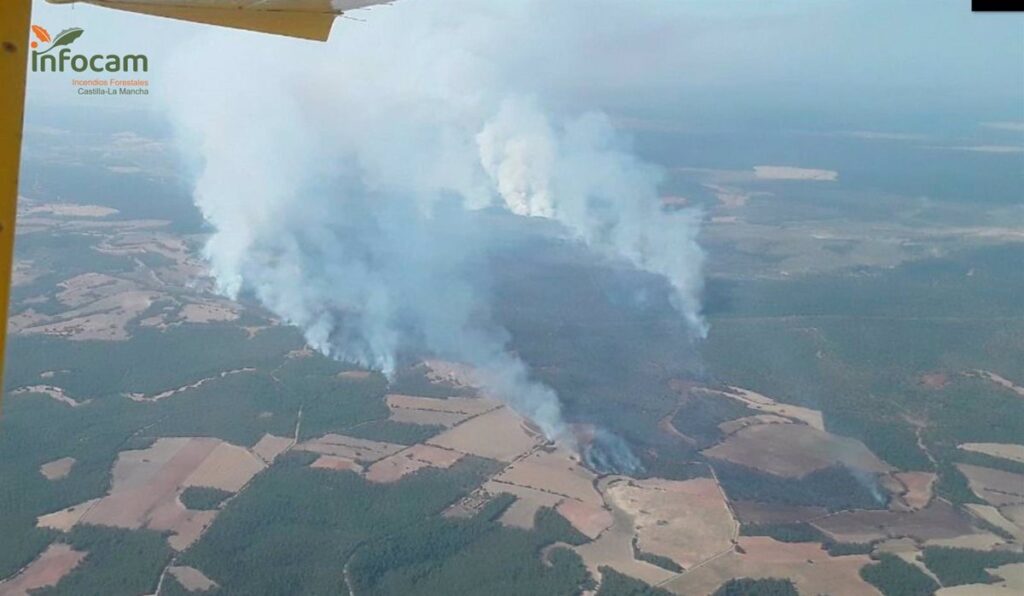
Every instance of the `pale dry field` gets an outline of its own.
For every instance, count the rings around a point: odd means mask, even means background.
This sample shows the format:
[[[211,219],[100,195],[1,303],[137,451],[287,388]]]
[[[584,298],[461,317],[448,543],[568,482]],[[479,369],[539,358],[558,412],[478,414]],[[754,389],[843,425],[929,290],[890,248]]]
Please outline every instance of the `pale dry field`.
[[[936,596],[1018,596],[1024,592],[1024,563],[1014,563],[986,570],[992,575],[1002,580],[991,584],[971,584],[945,588],[941,588],[936,592]]]
[[[186,566],[169,566],[166,571],[173,577],[187,590],[194,592],[199,592],[208,591],[219,587],[217,583],[207,577],[200,571],[192,567]]]
[[[735,514],[741,522],[755,524],[784,523],[791,523],[807,521],[828,515],[828,510],[823,507],[811,507],[764,503],[752,501],[731,501],[730,504]]]
[[[1007,505],[999,508],[1001,514],[1020,528],[1024,528],[1024,505]]]
[[[400,409],[421,410],[475,416],[501,407],[502,403],[496,400],[484,398],[451,397],[443,399],[395,394],[389,394],[384,397],[389,408]]]
[[[527,429],[522,419],[505,406],[468,420],[428,440],[428,444],[469,454],[501,461],[510,462],[529,451],[543,441],[542,437]]]
[[[243,368],[229,371],[224,371],[213,377],[205,378],[184,386],[149,395],[141,393],[128,393],[123,395],[134,401],[141,402],[154,402],[171,397],[180,393],[198,388],[207,383],[230,376],[243,373],[253,372],[257,369],[251,368]]]
[[[96,498],[67,508],[62,510],[41,516],[37,520],[38,527],[51,529],[66,532],[72,529],[81,519],[100,499]]]
[[[105,298],[109,298],[119,294],[137,289],[136,283],[101,273],[86,273],[72,277],[57,284],[58,291],[56,297],[62,304],[71,308],[78,308]]]
[[[352,460],[347,458],[328,455],[320,455],[310,466],[311,468],[338,471],[353,471],[359,473],[363,472],[363,467]]]
[[[148,449],[121,452],[112,471],[112,486],[109,495],[38,518],[38,526],[66,530],[77,524],[103,525],[131,529],[147,528],[168,533],[168,541],[172,548],[180,551],[191,545],[212,522],[218,511],[192,511],[185,508],[179,498],[182,491],[191,486],[206,486],[236,492],[265,467],[262,461],[245,449],[211,438],[164,438],[158,440]]]
[[[402,408],[391,408],[389,414],[388,420],[398,423],[431,426],[452,427],[466,419],[468,416],[464,414],[444,412],[440,411]]]
[[[958,468],[968,480],[971,490],[980,498],[997,507],[1011,505],[1024,504],[1024,475],[978,466],[966,464],[956,464]]]
[[[910,512],[899,512],[884,510],[861,511],[857,510],[840,512],[809,522],[834,540],[840,542],[865,543],[888,538],[912,537],[920,541],[940,539],[950,539],[979,533],[972,525],[967,517],[952,507],[947,501],[940,499],[933,499],[930,505],[918,511]]]
[[[218,445],[214,449],[188,477],[185,482],[185,486],[198,486],[215,488],[230,492],[237,492],[245,486],[251,478],[267,467],[264,461],[246,449],[241,447],[222,442]]]
[[[644,561],[636,559],[633,546],[635,536],[632,517],[612,505],[609,513],[613,516],[611,525],[604,530],[596,540],[573,548],[582,559],[590,574],[597,582],[601,581],[600,567],[608,566],[621,573],[653,585],[657,585],[674,577],[676,573]]]
[[[50,385],[35,385],[18,388],[11,392],[11,395],[17,395],[37,393],[45,395],[61,403],[74,407],[84,406],[92,401],[88,399],[80,401],[73,398],[66,394],[62,388]]]
[[[291,448],[294,443],[294,439],[265,434],[251,449],[253,453],[267,464],[272,464],[275,459],[281,454]]]
[[[494,477],[495,481],[539,489],[595,505],[602,505],[602,497],[593,486],[597,476],[582,466],[574,455],[566,450],[559,448],[552,450],[539,449],[514,462],[498,475]]]
[[[602,505],[597,505],[572,499],[564,499],[556,507],[556,511],[566,519],[577,530],[592,540],[597,538],[612,525],[614,519],[610,511]]]
[[[765,395],[746,389],[730,386],[727,391],[705,388],[695,388],[695,391],[725,397],[739,401],[749,408],[767,413],[801,421],[810,426],[821,431],[825,430],[823,416],[820,411],[800,406],[781,403]]]
[[[959,445],[959,448],[967,451],[980,453],[994,457],[1024,463],[1024,445],[999,443],[966,443]]]
[[[976,370],[967,372],[966,374],[980,377],[987,380],[1016,394],[1021,397],[1024,397],[1024,387],[1016,385],[1015,383],[991,371],[979,370]]]
[[[40,473],[48,480],[53,481],[65,478],[70,472],[77,459],[70,457],[65,457],[45,463],[40,466]]]
[[[225,322],[237,320],[240,316],[238,307],[235,305],[226,301],[203,301],[184,305],[177,315],[182,318],[185,323],[204,324],[216,322]]]
[[[838,172],[831,170],[781,166],[760,165],[754,167],[755,177],[764,180],[791,180],[824,181],[835,182],[838,178]]]
[[[338,374],[338,378],[361,381],[370,378],[371,374],[369,371],[361,370],[351,370],[349,371],[345,371]],[[307,355],[311,355],[312,351],[305,347],[302,351]]]
[[[860,441],[828,433],[809,426],[796,424],[782,425],[771,424],[751,426],[741,429],[718,444],[702,452],[706,456],[731,462],[782,477],[800,478],[815,471],[839,464],[873,473],[886,473],[893,470],[890,466],[878,458]]]
[[[480,384],[473,367],[462,363],[433,359],[430,359],[423,362],[428,370],[428,379],[436,383],[446,383],[458,387],[476,387]]]
[[[772,414],[763,414],[761,415],[749,416],[723,422],[718,425],[719,430],[725,435],[730,435],[746,427],[763,424],[793,424],[792,419],[779,416]]]
[[[394,482],[409,474],[427,467],[446,469],[453,465],[465,456],[464,454],[427,445],[420,444],[411,447],[374,463],[366,470],[365,477],[368,481],[376,483],[387,483]]]
[[[442,399],[396,394],[389,394],[384,397],[389,410],[389,419],[396,422],[424,425],[454,426],[469,418],[500,407],[501,403],[492,399],[454,397]]]
[[[67,574],[75,568],[85,557],[86,553],[74,550],[70,545],[59,543],[52,543],[42,554],[26,567],[13,576],[0,582],[0,596],[27,596],[31,591],[54,586]]]
[[[148,309],[154,301],[163,295],[159,293],[143,290],[132,290],[108,297],[102,298],[85,306],[73,309],[52,317],[46,316],[40,321],[35,321],[29,326],[15,326],[13,332],[23,335],[50,335],[78,341],[96,340],[105,341],[118,341],[130,338],[127,325]]]
[[[517,498],[498,520],[506,526],[533,529],[536,513],[543,507],[554,507],[565,498],[560,495],[519,485],[489,480],[481,487],[490,495],[505,493],[513,495]]]
[[[106,217],[120,213],[117,209],[102,206],[86,204],[62,203],[45,203],[33,205],[23,210],[19,210],[20,214],[26,216],[30,215],[45,214],[61,217],[76,217],[99,218]]]
[[[738,533],[738,523],[733,519],[724,495],[714,479],[699,478],[683,481],[674,481],[658,479],[636,480],[623,479],[609,483],[604,491],[609,503],[632,518],[637,545],[641,551],[669,558],[687,569],[731,548],[733,540]]]
[[[741,578],[772,578],[785,577],[792,580],[801,594],[828,594],[848,596],[877,596],[881,593],[861,578],[859,572],[862,567],[871,562],[867,555],[855,555],[832,557],[818,543],[786,543],[762,536],[740,536],[737,543],[743,552],[733,550],[698,567],[685,572],[661,587],[677,594],[700,596],[712,594],[727,580]]]
[[[300,443],[293,448],[297,450],[306,451],[343,458],[364,463],[370,463],[404,450],[407,446],[350,437],[332,433],[316,439]]]
[[[931,500],[933,486],[937,478],[935,473],[928,472],[898,472],[891,475],[906,489],[899,497],[908,509],[914,510],[921,509],[927,506]]]

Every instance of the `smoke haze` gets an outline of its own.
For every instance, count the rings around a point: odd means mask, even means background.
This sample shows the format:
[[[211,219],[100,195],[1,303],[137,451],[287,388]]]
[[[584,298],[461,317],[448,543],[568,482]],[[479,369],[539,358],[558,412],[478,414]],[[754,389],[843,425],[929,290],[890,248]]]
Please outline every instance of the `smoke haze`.
[[[697,243],[701,214],[693,210],[663,212],[658,196],[661,170],[632,156],[629,144],[595,106],[564,92],[577,73],[592,70],[594,56],[571,45],[588,37],[592,25],[586,18],[543,18],[545,3],[438,3],[408,1],[365,12],[365,23],[340,21],[328,45],[281,41],[250,47],[205,40],[177,59],[168,105],[191,152],[200,148],[194,199],[214,231],[204,250],[221,291],[232,297],[247,291],[285,321],[301,328],[310,346],[332,357],[393,374],[401,353],[426,353],[475,365],[488,391],[537,423],[550,438],[571,443],[555,392],[533,381],[526,364],[505,348],[510,337],[490,316],[486,259],[502,238],[486,215],[491,209],[557,222],[564,235],[605,256],[666,277],[674,289],[673,303],[696,337],[707,333],[700,306],[703,254]],[[550,65],[536,61],[548,53],[562,71],[557,86]],[[621,31],[624,43],[638,31],[626,25]]]

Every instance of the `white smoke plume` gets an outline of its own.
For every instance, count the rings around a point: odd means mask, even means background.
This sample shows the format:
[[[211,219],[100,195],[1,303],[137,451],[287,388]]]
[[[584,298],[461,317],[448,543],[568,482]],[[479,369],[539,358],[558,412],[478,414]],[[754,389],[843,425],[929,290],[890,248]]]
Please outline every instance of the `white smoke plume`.
[[[700,310],[702,253],[696,241],[701,215],[692,210],[663,213],[657,194],[662,172],[630,154],[629,145],[601,112],[551,94],[540,64],[533,64],[539,43],[556,52],[559,63],[582,65],[593,58],[561,46],[587,33],[588,19],[543,19],[553,3],[435,2],[409,0],[359,14],[364,22],[340,22],[327,45],[218,33],[192,48],[174,70],[169,108],[181,128],[184,149],[199,156],[194,198],[214,232],[204,250],[221,291],[230,296],[249,291],[280,318],[302,329],[309,344],[329,356],[392,373],[401,351],[428,353],[476,365],[489,391],[538,424],[551,439],[570,442],[556,393],[531,379],[527,366],[506,349],[508,334],[489,317],[484,258],[497,241],[484,208],[500,207],[517,215],[557,220],[567,234],[607,256],[665,276],[675,289],[675,305],[698,337],[707,332]]]

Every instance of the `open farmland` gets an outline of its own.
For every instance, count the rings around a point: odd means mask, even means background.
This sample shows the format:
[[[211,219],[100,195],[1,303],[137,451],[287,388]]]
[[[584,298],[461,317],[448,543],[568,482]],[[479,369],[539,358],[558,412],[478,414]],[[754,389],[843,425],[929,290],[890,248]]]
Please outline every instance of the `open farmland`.
[[[195,486],[216,488],[234,493],[242,489],[266,464],[245,449],[215,439],[193,438],[158,439],[149,449],[121,452],[113,471],[113,482],[109,495],[40,517],[39,526],[67,531],[79,524],[107,526],[129,529],[146,528],[169,532],[168,541],[175,550],[182,550],[197,540],[216,515],[216,511],[189,511],[182,504],[178,497],[185,488]]]
[[[75,550],[70,545],[59,543],[53,543],[33,562],[13,576],[0,582],[0,596],[27,596],[30,592],[54,586],[67,574],[71,571],[85,558],[86,554]]]
[[[890,472],[892,468],[873,454],[861,443],[853,439],[837,436],[806,425],[785,425],[763,424],[743,428],[728,437],[722,443],[702,452],[708,457],[725,460],[779,476],[799,478],[819,470],[838,464],[876,474]]]
[[[742,536],[737,539],[737,548],[689,572],[683,574],[663,585],[667,589],[677,594],[711,594],[729,579],[785,577],[792,580],[801,594],[839,594],[855,596],[878,596],[880,592],[861,578],[859,570],[871,561],[867,555],[830,556],[818,543],[783,543],[768,537],[752,536]]]

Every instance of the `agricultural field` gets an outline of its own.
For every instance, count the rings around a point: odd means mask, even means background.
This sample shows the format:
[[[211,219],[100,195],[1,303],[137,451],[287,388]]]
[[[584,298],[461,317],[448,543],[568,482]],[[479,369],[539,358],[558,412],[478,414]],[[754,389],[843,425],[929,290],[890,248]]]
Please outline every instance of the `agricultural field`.
[[[907,188],[878,191],[857,170],[823,159],[776,160],[743,143],[641,130],[637,151],[661,156],[666,173],[660,209],[700,205],[706,212],[700,240],[707,256],[704,304],[710,335],[695,341],[673,307],[665,280],[560,238],[522,218],[495,216],[516,250],[485,255],[493,317],[509,350],[528,366],[530,379],[556,392],[573,439],[555,444],[502,397],[481,389],[482,377],[470,364],[415,350],[404,351],[389,374],[333,359],[308,346],[302,331],[264,309],[250,292],[230,299],[220,293],[202,253],[209,234],[161,141],[96,133],[88,138],[111,149],[38,149],[27,152],[0,433],[0,594],[566,594],[731,594],[760,589],[802,594],[896,594],[902,585],[941,595],[1020,592],[1024,530],[1024,236],[1018,211],[997,201],[983,215],[960,195],[918,201],[919,185],[893,174]],[[599,466],[600,437],[611,437],[639,462],[627,471]],[[971,188],[1012,186],[995,166]],[[691,142],[708,141],[707,156],[694,154]]]

